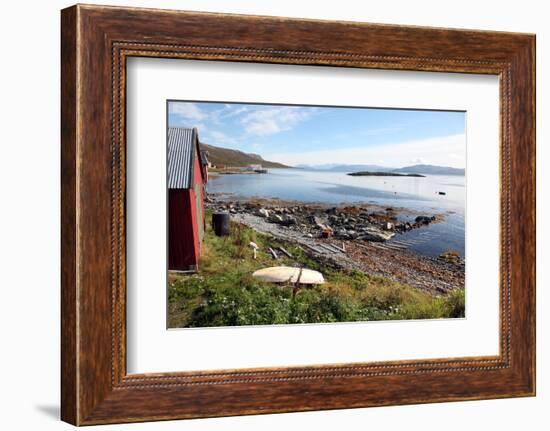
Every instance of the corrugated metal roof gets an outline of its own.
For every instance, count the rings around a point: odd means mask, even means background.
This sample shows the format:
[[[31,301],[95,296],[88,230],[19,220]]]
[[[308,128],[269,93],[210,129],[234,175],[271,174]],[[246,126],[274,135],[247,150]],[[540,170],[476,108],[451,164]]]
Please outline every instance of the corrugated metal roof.
[[[168,189],[187,189],[192,187],[194,159],[194,155],[196,150],[196,145],[197,133],[195,129],[185,128],[168,128]]]

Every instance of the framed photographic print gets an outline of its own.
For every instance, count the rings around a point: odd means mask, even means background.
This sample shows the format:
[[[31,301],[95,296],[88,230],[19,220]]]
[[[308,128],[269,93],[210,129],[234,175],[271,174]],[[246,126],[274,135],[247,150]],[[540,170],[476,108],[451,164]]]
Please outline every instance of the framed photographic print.
[[[526,396],[535,394],[535,125],[534,35],[80,5],[62,10],[62,420],[80,425]]]

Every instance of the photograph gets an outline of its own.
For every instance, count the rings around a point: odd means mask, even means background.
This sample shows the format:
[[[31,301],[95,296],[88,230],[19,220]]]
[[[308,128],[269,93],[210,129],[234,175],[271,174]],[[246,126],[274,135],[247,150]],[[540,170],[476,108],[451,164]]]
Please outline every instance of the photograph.
[[[228,327],[248,325],[312,324],[421,319],[465,318],[466,112],[390,108],[293,105],[167,100],[167,214],[168,281],[167,328]]]

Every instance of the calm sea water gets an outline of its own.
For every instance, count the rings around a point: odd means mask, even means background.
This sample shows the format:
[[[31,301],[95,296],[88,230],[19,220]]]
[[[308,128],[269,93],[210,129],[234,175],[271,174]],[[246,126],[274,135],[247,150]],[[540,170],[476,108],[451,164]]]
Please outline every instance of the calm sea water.
[[[352,177],[343,172],[331,172],[296,169],[270,169],[268,174],[244,174],[222,175],[211,178],[207,187],[209,193],[224,193],[231,197],[244,198],[255,197],[291,200],[307,203],[352,204],[371,204],[404,208],[413,210],[415,215],[404,215],[403,219],[413,219],[419,213],[427,215],[445,214],[444,221],[394,237],[393,241],[402,241],[409,244],[410,249],[423,254],[434,256],[450,249],[456,250],[464,257],[465,235],[465,176],[445,176],[435,175],[422,178],[410,177]],[[441,190],[446,195],[438,195]]]

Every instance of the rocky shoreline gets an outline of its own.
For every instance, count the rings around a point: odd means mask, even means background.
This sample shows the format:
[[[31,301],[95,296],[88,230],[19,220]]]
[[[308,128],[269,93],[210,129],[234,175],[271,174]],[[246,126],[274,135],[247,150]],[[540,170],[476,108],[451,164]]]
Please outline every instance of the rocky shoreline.
[[[232,220],[246,225],[260,232],[298,245],[311,256],[328,264],[341,268],[361,270],[371,275],[383,276],[435,294],[443,294],[455,288],[464,288],[465,261],[450,251],[436,258],[419,255],[404,247],[396,240],[392,240],[395,236],[416,229],[422,229],[431,224],[441,221],[443,216],[438,214],[414,214],[404,209],[396,208],[383,208],[372,205],[364,206],[349,205],[341,206],[331,206],[320,204],[307,204],[270,199],[229,200],[225,197],[210,195],[206,200],[206,206],[214,212],[230,212]]]

